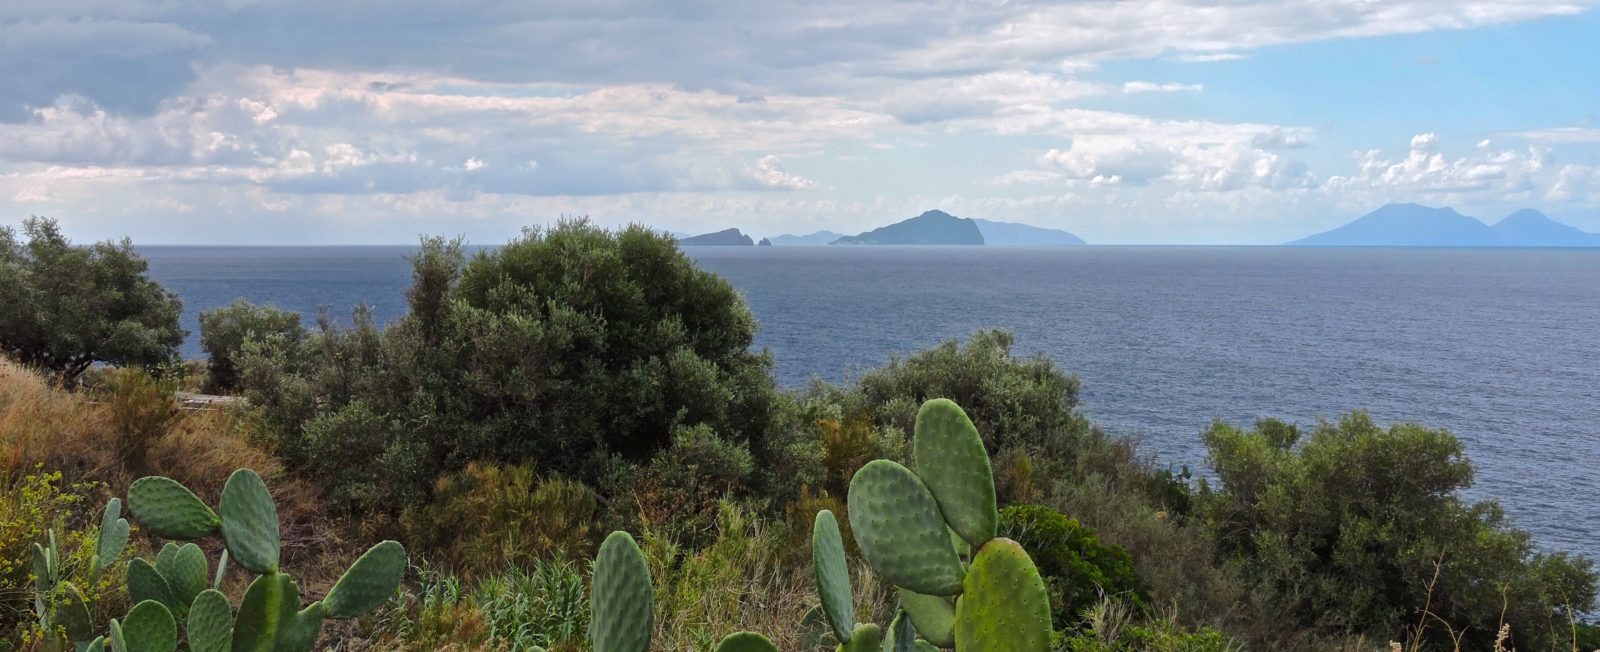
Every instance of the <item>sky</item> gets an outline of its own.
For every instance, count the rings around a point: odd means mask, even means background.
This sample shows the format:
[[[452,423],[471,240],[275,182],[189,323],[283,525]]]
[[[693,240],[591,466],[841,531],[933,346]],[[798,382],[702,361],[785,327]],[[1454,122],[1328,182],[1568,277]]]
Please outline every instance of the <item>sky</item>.
[[[461,235],[478,244],[502,243],[526,226],[579,215],[608,226],[638,222],[689,234],[736,227],[756,237],[816,231],[858,232],[930,210],[1069,230],[1096,244],[1273,244],[1332,228],[1390,201],[1451,207],[1489,222],[1526,206],[1595,232],[1600,223],[1600,0],[1150,0],[925,2],[812,0],[635,2],[630,0],[391,0],[5,0],[0,3],[0,225],[35,215],[53,217],[77,241],[129,236],[138,244],[386,244],[415,242],[419,233]]]

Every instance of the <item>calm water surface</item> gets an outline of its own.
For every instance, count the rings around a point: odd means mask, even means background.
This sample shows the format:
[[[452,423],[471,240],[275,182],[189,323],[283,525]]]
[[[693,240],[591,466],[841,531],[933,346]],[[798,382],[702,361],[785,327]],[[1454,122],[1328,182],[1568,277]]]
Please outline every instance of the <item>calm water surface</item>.
[[[1364,407],[1380,422],[1407,420],[1447,427],[1462,438],[1479,471],[1474,497],[1497,497],[1544,548],[1600,554],[1600,250],[1374,249],[1199,247],[962,248],[958,247],[690,248],[700,265],[723,275],[743,291],[763,326],[756,343],[775,354],[779,383],[799,387],[815,376],[837,382],[883,362],[890,351],[911,352],[991,326],[1013,330],[1020,353],[1044,352],[1082,379],[1087,412],[1103,427],[1139,438],[1164,464],[1202,466],[1204,451],[1196,436],[1216,417],[1243,425],[1266,415],[1304,424]],[[401,316],[410,273],[406,247],[146,247],[153,275],[185,300],[186,355],[199,356],[197,313],[241,297],[309,313],[324,304],[339,316],[366,301],[381,322]]]

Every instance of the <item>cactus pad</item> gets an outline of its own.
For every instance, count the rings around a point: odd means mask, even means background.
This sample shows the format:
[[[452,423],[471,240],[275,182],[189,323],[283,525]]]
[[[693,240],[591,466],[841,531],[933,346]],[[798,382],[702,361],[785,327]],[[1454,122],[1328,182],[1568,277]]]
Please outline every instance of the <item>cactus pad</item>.
[[[181,611],[194,600],[197,595],[206,588],[208,577],[208,562],[202,550],[195,543],[187,543],[181,547],[171,546],[162,550],[158,557],[155,565],[156,569],[166,581],[172,596]]]
[[[948,399],[933,399],[923,404],[915,418],[914,457],[917,472],[937,501],[945,519],[953,530],[974,546],[979,546],[995,536],[998,522],[996,496],[990,460],[977,430],[961,408]]]
[[[233,623],[233,614],[227,598],[220,592],[208,589],[199,594],[190,606],[186,624],[187,641],[191,652],[229,652],[231,643]]]
[[[150,476],[135,481],[130,487],[128,493],[128,507],[145,529],[166,539],[189,540],[202,538],[215,532],[221,523],[217,514],[182,484],[168,478],[157,476]]]
[[[590,635],[594,652],[644,652],[648,649],[653,619],[653,594],[649,572],[643,554],[629,533],[618,531],[612,533],[604,540],[595,559],[592,582]]]
[[[163,605],[154,601],[143,601],[134,606],[120,624],[120,627],[113,627],[113,641],[117,652],[175,652],[177,645],[177,626],[171,612]]]
[[[311,650],[320,629],[324,613],[320,602],[300,611],[298,587],[288,575],[273,572],[259,576],[250,585],[242,599],[234,625],[231,648],[232,652],[263,652]]]
[[[778,652],[777,647],[766,637],[758,633],[745,631],[732,634],[721,640],[715,649],[715,652]]]
[[[858,625],[853,631],[849,642],[843,643],[838,647],[839,652],[881,652],[884,637],[881,629],[877,624],[867,623]]]
[[[849,519],[854,535],[863,555],[874,570],[895,585],[928,595],[953,595],[960,592],[964,569],[952,546],[937,502],[920,479],[908,469],[894,462],[880,459],[867,463],[852,477],[848,498]]]
[[[1022,547],[1009,539],[995,538],[981,548],[975,557],[964,583],[964,591],[957,603],[955,626],[956,647],[964,652],[1043,652],[1048,649],[1052,629],[1049,597],[1035,566]]]
[[[883,652],[915,652],[916,632],[906,613],[902,610],[897,613],[885,635],[882,648]]]
[[[101,566],[109,566],[120,557],[128,542],[131,529],[128,521],[120,516],[121,500],[114,497],[109,500],[102,517],[100,530],[96,545],[96,555]]]
[[[146,560],[141,558],[132,558],[127,566],[126,581],[130,599],[137,604],[146,601],[154,601],[166,606],[170,609],[175,607],[177,603],[170,585],[156,568]]]
[[[369,549],[346,571],[328,593],[323,601],[328,617],[335,619],[348,619],[370,612],[394,595],[404,576],[407,565],[407,558],[403,547],[397,541],[383,541]]]
[[[821,600],[821,607],[838,641],[848,641],[855,624],[853,620],[853,598],[842,536],[835,515],[830,510],[820,510],[815,518],[812,536],[813,567],[817,589]]]
[[[951,648],[955,646],[954,630],[955,608],[947,598],[919,594],[903,589],[898,589],[902,608],[923,638],[940,647]]]
[[[223,489],[220,506],[222,531],[227,547],[238,564],[257,574],[269,574],[278,571],[280,535],[275,504],[265,484],[257,473],[248,469],[239,469],[230,476]]]
[[[95,636],[93,619],[87,602],[77,587],[72,582],[62,582],[60,588],[61,594],[55,606],[55,620],[66,632],[69,639],[73,641],[87,641]]]

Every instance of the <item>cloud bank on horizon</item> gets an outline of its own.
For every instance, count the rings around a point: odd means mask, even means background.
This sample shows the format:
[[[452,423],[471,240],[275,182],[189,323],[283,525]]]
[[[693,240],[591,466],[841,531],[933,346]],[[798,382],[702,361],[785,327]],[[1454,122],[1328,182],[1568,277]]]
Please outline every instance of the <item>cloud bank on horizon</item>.
[[[150,243],[409,242],[418,233],[464,233],[477,242],[497,242],[526,224],[586,213],[605,225],[641,221],[688,233],[737,226],[755,234],[860,231],[928,210],[1069,229],[1093,242],[1280,242],[1339,223],[1390,200],[1446,205],[1490,219],[1527,205],[1600,231],[1600,87],[1597,0],[1361,0],[1215,3],[1198,0],[943,3],[780,0],[768,3],[676,2],[334,2],[303,0],[21,0],[0,4],[0,208],[9,223],[29,214],[53,216],[80,239],[125,235]]]

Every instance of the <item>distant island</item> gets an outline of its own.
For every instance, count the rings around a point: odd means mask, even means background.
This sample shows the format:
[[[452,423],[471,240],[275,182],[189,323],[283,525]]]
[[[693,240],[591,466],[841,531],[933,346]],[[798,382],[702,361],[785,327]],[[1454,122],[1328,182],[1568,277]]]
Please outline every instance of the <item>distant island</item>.
[[[831,243],[837,245],[985,245],[984,237],[974,220],[954,216],[939,210],[930,210],[916,217],[865,232],[858,235],[842,237]]]
[[[754,246],[755,243],[750,236],[743,234],[738,228],[730,228],[724,230],[680,239],[681,246]]]
[[[1537,210],[1527,209],[1519,210],[1491,225],[1447,207],[1437,208],[1411,203],[1386,205],[1343,226],[1288,243],[1293,246],[1531,247],[1600,247],[1600,236],[1553,220]]]
[[[809,234],[799,235],[785,234],[771,237],[770,240],[774,246],[828,245],[846,235],[826,230],[820,230]]]
[[[991,245],[1060,246],[1074,246],[1087,244],[1083,239],[1069,232],[1018,223],[1000,222],[974,218],[973,221],[977,224],[986,244]]]

